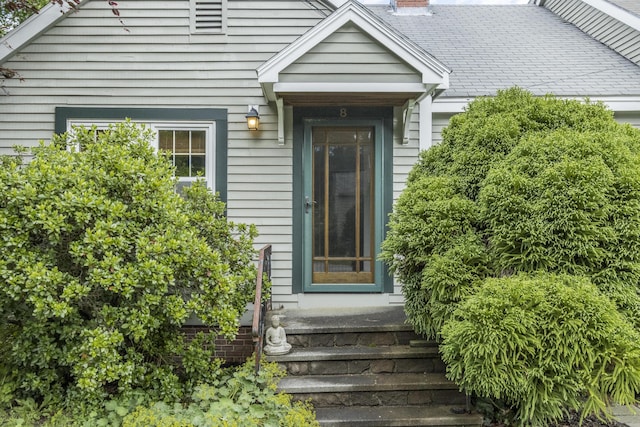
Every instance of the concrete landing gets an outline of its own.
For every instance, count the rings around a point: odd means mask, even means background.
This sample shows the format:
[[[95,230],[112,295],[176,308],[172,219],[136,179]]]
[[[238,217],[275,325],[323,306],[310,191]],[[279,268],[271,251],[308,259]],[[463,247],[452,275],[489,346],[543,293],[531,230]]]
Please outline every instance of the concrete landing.
[[[629,427],[640,427],[640,407],[630,408],[623,406],[617,405],[612,408],[613,414],[616,420],[621,423],[625,424]]]
[[[338,333],[346,331],[355,332],[384,331],[412,331],[413,329],[406,321],[406,317],[403,306],[386,306],[383,307],[345,308],[311,309],[283,309],[270,311],[270,315],[279,315],[281,322],[288,334],[321,333]]]

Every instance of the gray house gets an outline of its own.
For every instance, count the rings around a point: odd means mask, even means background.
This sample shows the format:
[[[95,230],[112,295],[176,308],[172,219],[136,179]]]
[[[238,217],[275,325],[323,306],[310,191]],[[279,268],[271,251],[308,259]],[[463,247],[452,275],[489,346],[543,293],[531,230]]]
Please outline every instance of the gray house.
[[[388,213],[420,151],[440,142],[442,128],[475,97],[494,95],[497,90],[517,85],[541,96],[549,93],[568,98],[600,100],[608,104],[619,119],[640,126],[639,13],[602,0],[539,1],[517,6],[460,6],[428,5],[428,1],[392,0],[390,5],[366,5],[350,0],[127,0],[119,4],[124,26],[113,17],[106,1],[86,0],[75,13],[51,5],[0,40],[0,66],[16,71],[17,77],[2,80],[0,92],[0,154],[11,154],[14,143],[31,146],[77,124],[105,125],[128,118],[147,124],[157,132],[157,148],[173,150],[179,180],[187,184],[200,172],[226,202],[231,220],[256,224],[260,232],[257,244],[273,244],[273,300],[275,307],[378,306],[403,304],[402,292],[377,257]],[[617,38],[622,48],[593,33],[597,12],[586,27],[566,16],[568,2],[578,7],[609,6],[598,10],[608,24],[628,26]],[[258,128],[249,130],[246,115],[259,114]]]

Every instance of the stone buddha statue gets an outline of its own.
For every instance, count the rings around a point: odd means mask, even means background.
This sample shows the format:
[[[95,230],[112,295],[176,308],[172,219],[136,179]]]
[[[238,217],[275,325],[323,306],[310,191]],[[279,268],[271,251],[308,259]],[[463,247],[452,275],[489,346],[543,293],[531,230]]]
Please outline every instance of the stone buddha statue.
[[[285,354],[291,351],[292,346],[287,342],[285,330],[280,324],[279,316],[273,315],[271,318],[271,326],[266,330],[264,352],[268,355],[280,355]]]

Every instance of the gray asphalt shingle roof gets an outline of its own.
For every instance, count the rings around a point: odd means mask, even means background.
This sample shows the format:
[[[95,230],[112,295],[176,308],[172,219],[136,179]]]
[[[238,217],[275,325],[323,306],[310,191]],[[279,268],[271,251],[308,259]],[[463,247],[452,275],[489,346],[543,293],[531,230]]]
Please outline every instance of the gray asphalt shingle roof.
[[[458,6],[432,5],[432,16],[421,16],[393,15],[386,6],[369,6],[374,13],[452,69],[449,88],[441,97],[471,97],[495,94],[497,90],[517,85],[539,95],[550,93],[560,96],[640,95],[640,67],[626,59],[544,8],[533,5],[495,6]]]

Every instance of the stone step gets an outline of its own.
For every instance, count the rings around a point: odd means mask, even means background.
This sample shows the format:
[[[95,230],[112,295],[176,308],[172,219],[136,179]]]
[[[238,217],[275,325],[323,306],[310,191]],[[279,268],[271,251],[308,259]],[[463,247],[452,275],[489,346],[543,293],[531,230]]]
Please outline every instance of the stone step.
[[[445,373],[445,365],[440,359],[438,349],[433,347],[388,346],[382,347],[347,347],[330,347],[296,348],[289,354],[280,356],[266,356],[267,360],[276,362],[291,375],[351,374],[407,373]]]
[[[483,419],[479,414],[456,414],[458,407],[439,405],[435,406],[402,406],[380,407],[359,406],[336,408],[320,408],[316,410],[317,419],[322,427],[357,427],[361,426],[374,427],[400,427],[419,426],[442,427],[481,427]]]
[[[420,337],[410,330],[379,330],[357,331],[320,332],[320,330],[303,332],[292,332],[287,329],[287,340],[292,346],[298,348],[319,347],[361,346],[366,347],[381,346],[410,345],[411,341],[415,341]],[[433,342],[431,346],[437,346]]]
[[[332,334],[345,332],[352,333],[391,331],[413,331],[412,327],[406,322],[406,316],[402,307],[396,306],[394,307],[333,308],[329,309],[284,309],[271,311],[269,315],[278,315],[288,334]]]
[[[450,404],[464,404],[466,400],[464,395],[458,391],[457,386],[445,378],[444,374],[404,373],[392,374],[346,375],[323,375],[289,376],[282,379],[278,386],[279,390],[293,395],[298,400],[311,400],[315,407],[348,406],[392,406],[415,405]]]

